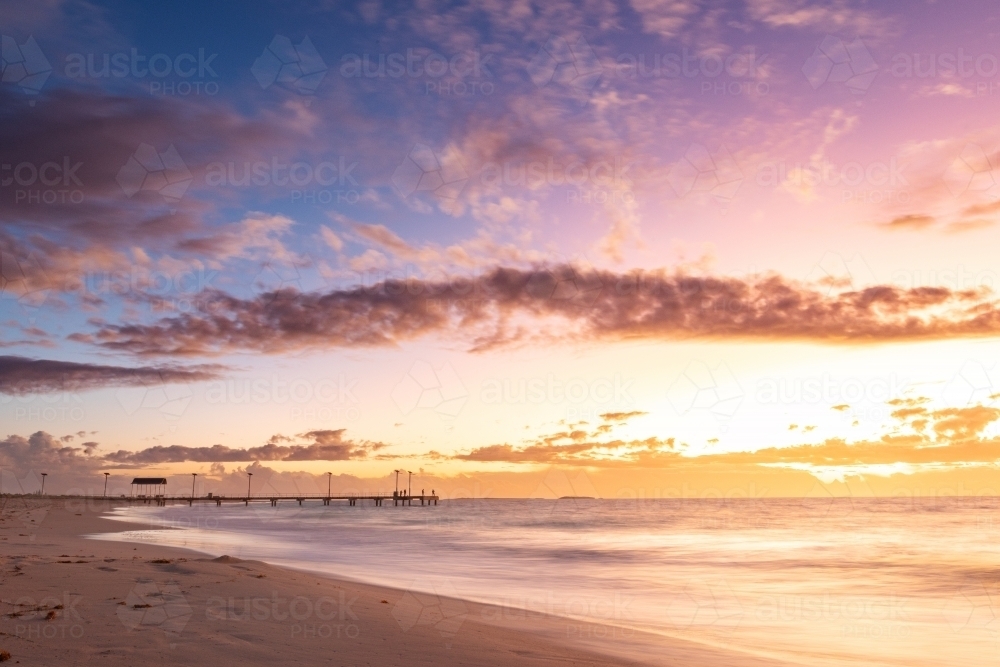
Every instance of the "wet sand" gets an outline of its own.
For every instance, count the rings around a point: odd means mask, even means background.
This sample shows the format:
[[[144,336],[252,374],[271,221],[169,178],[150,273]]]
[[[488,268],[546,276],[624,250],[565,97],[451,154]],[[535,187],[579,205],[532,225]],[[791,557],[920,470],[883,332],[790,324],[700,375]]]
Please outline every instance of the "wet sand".
[[[190,666],[257,665],[430,666],[555,665],[604,666],[630,664],[766,666],[775,663],[678,640],[641,641],[634,632],[423,594],[375,586],[226,557],[213,559],[197,552],[140,543],[87,539],[86,535],[160,528],[107,519],[104,514],[112,504],[99,501],[4,498],[0,518],[0,650],[11,653],[10,665],[186,665]]]

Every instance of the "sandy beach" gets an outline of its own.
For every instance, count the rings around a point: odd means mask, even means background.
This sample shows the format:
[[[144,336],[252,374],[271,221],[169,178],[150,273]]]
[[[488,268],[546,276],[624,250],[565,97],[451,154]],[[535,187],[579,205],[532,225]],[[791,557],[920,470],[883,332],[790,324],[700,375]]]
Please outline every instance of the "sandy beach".
[[[87,539],[86,535],[157,528],[107,519],[105,501],[48,500],[7,498],[0,522],[0,649],[10,653],[10,664],[34,665],[81,664],[124,665],[302,665],[581,665],[662,664],[685,665],[763,665],[776,663],[711,650],[685,641],[649,644],[614,629],[486,606],[331,578],[228,557],[210,558],[195,552],[140,543]]]

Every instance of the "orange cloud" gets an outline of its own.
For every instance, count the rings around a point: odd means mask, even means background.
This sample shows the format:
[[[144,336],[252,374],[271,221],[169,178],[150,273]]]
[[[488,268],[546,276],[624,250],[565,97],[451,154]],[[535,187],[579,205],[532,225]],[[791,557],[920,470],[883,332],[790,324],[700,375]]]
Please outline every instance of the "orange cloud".
[[[606,421],[625,421],[633,417],[645,415],[649,413],[642,411],[632,411],[628,412],[612,412],[600,414],[599,416]]]
[[[887,435],[877,440],[850,442],[840,438],[832,438],[817,444],[803,444],[785,447],[772,447],[753,451],[687,456],[673,439],[650,438],[643,440],[597,440],[598,433],[564,432],[542,437],[521,447],[508,444],[486,446],[453,456],[456,460],[584,465],[593,467],[762,466],[772,465],[847,466],[903,463],[924,464],[992,463],[1000,461],[1000,438],[981,438],[985,428],[1000,418],[1000,409],[983,406],[948,408],[926,413],[927,419],[907,423],[906,419],[914,415],[893,413],[902,425],[914,427],[912,433]],[[926,434],[921,424],[929,420],[934,427]]]
[[[883,226],[889,229],[923,229],[934,224],[935,220],[932,216],[919,214],[910,214],[897,217]]]

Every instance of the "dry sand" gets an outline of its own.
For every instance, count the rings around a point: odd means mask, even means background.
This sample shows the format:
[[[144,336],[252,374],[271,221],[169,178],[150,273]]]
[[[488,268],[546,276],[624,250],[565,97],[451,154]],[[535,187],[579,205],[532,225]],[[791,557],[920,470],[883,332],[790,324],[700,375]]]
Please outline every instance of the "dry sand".
[[[101,516],[110,506],[101,501],[4,498],[0,521],[0,650],[11,653],[9,664],[52,666],[77,664],[225,666],[231,665],[452,666],[464,665],[585,666],[639,664],[764,666],[776,664],[681,641],[657,638],[651,643],[623,630],[380,587],[274,567],[261,562],[207,557],[196,552],[147,544],[86,539],[85,535],[163,527],[128,524]]]

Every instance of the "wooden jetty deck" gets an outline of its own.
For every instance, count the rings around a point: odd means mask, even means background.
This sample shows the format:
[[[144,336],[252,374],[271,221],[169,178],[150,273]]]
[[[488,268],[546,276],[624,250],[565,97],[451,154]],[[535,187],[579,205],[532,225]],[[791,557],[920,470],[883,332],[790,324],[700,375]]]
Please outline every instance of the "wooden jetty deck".
[[[108,499],[140,504],[153,504],[161,507],[169,504],[186,503],[191,506],[195,503],[215,503],[218,507],[225,503],[240,503],[248,506],[251,502],[269,502],[271,506],[276,507],[280,501],[296,501],[300,507],[307,501],[322,501],[323,506],[329,506],[334,501],[346,501],[349,506],[357,506],[359,501],[370,501],[376,506],[384,506],[388,500],[395,506],[413,506],[416,500],[422,506],[438,505],[439,495],[424,495],[388,494],[378,493],[371,494],[328,495],[324,494],[295,494],[223,496],[216,495],[208,496],[168,496],[164,495],[148,496],[127,496]]]

